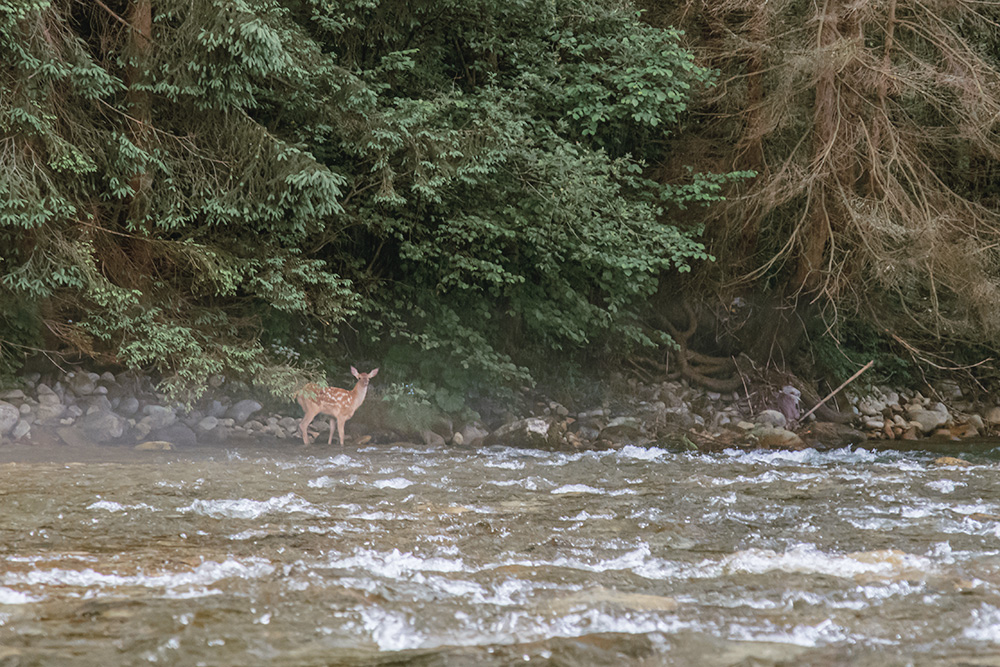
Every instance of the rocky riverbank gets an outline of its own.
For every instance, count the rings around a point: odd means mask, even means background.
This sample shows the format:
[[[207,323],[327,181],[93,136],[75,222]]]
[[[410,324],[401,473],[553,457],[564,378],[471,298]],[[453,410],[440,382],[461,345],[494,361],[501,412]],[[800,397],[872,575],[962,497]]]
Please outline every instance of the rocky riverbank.
[[[944,384],[933,389],[933,397],[883,387],[867,394],[848,396],[853,416],[850,424],[809,421],[799,424],[798,392],[788,387],[771,406],[759,400],[755,409],[745,395],[710,392],[679,382],[644,384],[633,381],[612,393],[618,400],[570,407],[536,396],[518,416],[509,414],[485,422],[456,423],[443,416],[433,428],[408,432],[385,428],[375,393],[348,426],[348,435],[379,443],[403,440],[471,447],[501,444],[539,448],[605,448],[654,444],[676,448],[708,449],[732,446],[770,448],[837,447],[873,439],[915,440],[928,437],[949,440],[998,434],[1000,406],[966,400],[957,384]],[[152,448],[183,447],[249,437],[297,443],[300,408],[293,402],[265,409],[261,401],[227,392],[221,381],[211,397],[189,409],[172,403],[146,378],[133,372],[100,374],[77,371],[63,374],[30,374],[22,378],[19,388],[0,391],[0,444],[11,442],[65,444],[116,444]],[[319,441],[326,437],[327,421],[324,417],[314,422]]]

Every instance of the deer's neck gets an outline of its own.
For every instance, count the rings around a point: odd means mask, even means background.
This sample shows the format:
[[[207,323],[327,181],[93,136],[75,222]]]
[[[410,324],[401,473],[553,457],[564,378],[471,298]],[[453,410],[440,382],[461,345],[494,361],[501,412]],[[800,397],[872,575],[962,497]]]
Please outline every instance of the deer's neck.
[[[367,391],[368,385],[359,381],[351,391],[353,399],[353,406],[355,409],[361,405],[365,399]]]

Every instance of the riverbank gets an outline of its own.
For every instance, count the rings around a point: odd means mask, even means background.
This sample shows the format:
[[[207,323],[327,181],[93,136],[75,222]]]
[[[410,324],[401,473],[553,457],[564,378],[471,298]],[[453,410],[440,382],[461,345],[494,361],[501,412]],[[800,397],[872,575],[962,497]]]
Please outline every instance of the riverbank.
[[[498,444],[540,449],[612,449],[629,445],[705,451],[729,447],[774,449],[833,448],[875,440],[917,441],[925,438],[952,441],[998,434],[1000,407],[966,400],[958,386],[949,383],[933,389],[933,396],[884,388],[861,395],[846,393],[851,409],[845,424],[809,419],[799,424],[804,408],[798,404],[798,391],[788,386],[767,399],[738,393],[720,394],[675,381],[651,384],[616,378],[602,400],[557,402],[538,394],[525,395],[520,414],[501,413],[491,419],[457,422],[443,415],[428,429],[387,428],[384,405],[376,391],[347,426],[350,441],[382,444],[402,441],[473,448]],[[117,444],[147,448],[188,447],[237,439],[297,441],[301,408],[291,401],[284,405],[252,398],[220,381],[208,397],[189,409],[171,402],[145,377],[134,372],[114,373],[77,372],[24,375],[18,388],[0,391],[0,444]],[[323,446],[329,426],[325,417],[314,422],[315,440]]]

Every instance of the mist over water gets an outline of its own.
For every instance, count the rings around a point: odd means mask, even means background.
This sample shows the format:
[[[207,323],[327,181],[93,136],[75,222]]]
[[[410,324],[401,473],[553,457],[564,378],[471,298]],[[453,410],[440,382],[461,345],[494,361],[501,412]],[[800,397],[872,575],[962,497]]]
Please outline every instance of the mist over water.
[[[269,449],[242,446],[177,452],[51,449],[48,462],[36,454],[1,464],[0,660],[21,664],[379,664],[402,660],[430,664],[538,662],[544,664],[896,664],[963,664],[1000,657],[1000,456],[988,446],[968,455],[971,467],[936,465],[934,453],[860,450],[675,454],[656,448],[627,447],[613,452],[558,453],[500,448],[477,451],[408,447]]]

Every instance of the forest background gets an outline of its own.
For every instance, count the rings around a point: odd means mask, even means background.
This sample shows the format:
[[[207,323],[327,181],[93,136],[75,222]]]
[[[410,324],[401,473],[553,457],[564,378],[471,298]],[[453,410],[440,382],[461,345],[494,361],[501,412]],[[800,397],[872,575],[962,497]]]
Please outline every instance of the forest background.
[[[194,398],[221,375],[287,396],[307,377],[343,378],[345,368],[381,365],[386,397],[454,412],[536,381],[584,390],[614,369],[652,379],[677,376],[722,392],[774,371],[820,391],[875,359],[871,380],[912,386],[946,373],[985,391],[996,385],[1000,317],[1000,3],[986,1],[734,0],[639,1],[585,0],[0,0],[0,374],[10,379],[35,357],[148,371],[175,397]]]

